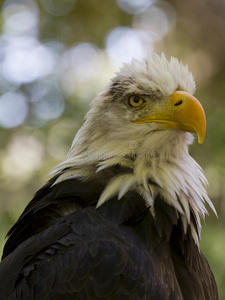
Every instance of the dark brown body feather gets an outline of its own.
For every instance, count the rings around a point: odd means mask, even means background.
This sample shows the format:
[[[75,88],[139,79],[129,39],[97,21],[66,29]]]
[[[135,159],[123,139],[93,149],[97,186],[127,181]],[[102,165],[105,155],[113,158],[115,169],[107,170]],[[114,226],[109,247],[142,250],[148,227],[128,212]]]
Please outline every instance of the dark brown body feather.
[[[101,182],[82,182],[75,179],[67,180],[52,187],[57,175],[37,193],[17,222],[9,232],[9,238],[4,248],[3,259],[0,265],[0,299],[42,300],[77,299],[94,300],[100,299],[123,300],[127,299],[174,300],[218,300],[218,295],[215,281],[207,261],[193,240],[191,234],[190,229],[184,234],[179,214],[161,199],[157,198],[155,202],[155,213],[153,217],[143,199],[136,192],[129,192],[120,200],[112,199],[96,209],[96,204],[105,185]]]

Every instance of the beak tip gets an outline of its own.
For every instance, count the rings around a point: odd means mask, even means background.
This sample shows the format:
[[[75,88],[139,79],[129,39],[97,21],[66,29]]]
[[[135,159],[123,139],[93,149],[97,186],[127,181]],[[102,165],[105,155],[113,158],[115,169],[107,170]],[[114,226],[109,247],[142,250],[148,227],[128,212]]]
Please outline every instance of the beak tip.
[[[205,133],[204,135],[199,135],[198,133],[198,143],[201,144],[203,143],[205,137]]]

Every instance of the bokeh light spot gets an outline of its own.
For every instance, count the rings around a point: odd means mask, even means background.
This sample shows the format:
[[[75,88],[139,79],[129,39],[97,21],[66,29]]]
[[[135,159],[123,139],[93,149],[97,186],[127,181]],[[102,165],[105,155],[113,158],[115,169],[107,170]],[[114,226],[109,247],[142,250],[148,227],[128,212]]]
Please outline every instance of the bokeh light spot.
[[[13,92],[9,92],[4,94],[0,97],[0,126],[4,127],[5,128],[11,128],[16,127],[20,125],[24,122],[27,117],[28,113],[28,107],[26,97],[20,93]]]
[[[85,81],[94,75],[98,66],[99,61],[98,58],[98,48],[95,46],[91,44],[87,43],[83,43],[74,47],[67,52],[64,56],[63,63],[65,68],[70,68],[76,81]]]
[[[28,83],[38,79],[49,74],[53,72],[56,61],[52,49],[46,47],[38,43],[35,39],[26,37],[20,37],[22,38],[17,38],[9,42],[5,49],[5,57],[2,64],[3,70],[4,75],[9,81],[19,83]]]
[[[55,85],[45,85],[43,90],[40,91],[40,93],[35,95],[38,98],[34,99],[36,100],[33,104],[33,111],[35,115],[42,119],[48,120],[57,118],[63,113],[64,109],[64,100],[57,86]]]
[[[35,3],[31,0],[29,2],[25,2],[18,4],[18,3],[6,1],[6,2],[3,8],[3,15],[4,19],[3,32],[6,34],[21,34],[19,35],[26,34],[37,35],[38,29],[38,20],[39,22],[38,9],[36,3]]]
[[[134,17],[134,24],[137,23],[142,29],[143,30],[151,36],[151,39],[155,42],[162,40],[162,39],[175,24],[176,22],[176,14],[173,8],[170,4],[163,1],[158,5],[154,5],[152,6],[142,14]]]
[[[35,137],[23,135],[19,135],[14,137],[8,147],[6,157],[4,158],[2,166],[4,173],[11,177],[14,177],[20,180],[28,179],[30,177],[31,173],[40,168],[41,168],[42,161],[44,152],[44,147]]]
[[[73,94],[81,88],[82,90],[82,85],[85,85],[85,90],[88,90],[87,84],[88,82],[89,87],[93,88],[91,81],[95,81],[95,87],[96,85],[96,77],[103,77],[98,74],[103,74],[104,64],[105,57],[99,49],[95,45],[88,43],[82,43],[73,47],[66,52],[65,53],[62,58],[61,72],[61,76],[62,86],[66,94],[69,95]]]
[[[157,1],[158,0],[117,0],[117,3],[121,9],[122,9],[126,12],[132,14],[137,14],[142,13],[151,5]]]
[[[134,58],[141,60],[146,57],[147,53],[151,52],[153,47],[150,39],[144,31],[137,31],[127,27],[117,27],[111,31],[108,35],[106,39],[106,51],[109,57],[115,65],[116,64],[118,68],[122,62],[130,62]]]

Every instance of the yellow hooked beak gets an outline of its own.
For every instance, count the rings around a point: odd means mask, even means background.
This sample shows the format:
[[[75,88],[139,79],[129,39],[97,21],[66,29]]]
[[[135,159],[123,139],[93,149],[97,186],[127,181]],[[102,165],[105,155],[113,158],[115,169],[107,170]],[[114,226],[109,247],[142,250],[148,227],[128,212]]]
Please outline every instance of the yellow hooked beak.
[[[151,122],[155,122],[163,124],[158,130],[167,129],[176,129],[191,132],[197,133],[198,137],[198,142],[202,144],[205,136],[206,128],[206,119],[204,111],[202,106],[198,100],[195,97],[188,93],[183,91],[175,91],[170,98],[166,99],[160,106],[155,108],[153,114],[146,117],[135,120],[134,122],[141,124]]]

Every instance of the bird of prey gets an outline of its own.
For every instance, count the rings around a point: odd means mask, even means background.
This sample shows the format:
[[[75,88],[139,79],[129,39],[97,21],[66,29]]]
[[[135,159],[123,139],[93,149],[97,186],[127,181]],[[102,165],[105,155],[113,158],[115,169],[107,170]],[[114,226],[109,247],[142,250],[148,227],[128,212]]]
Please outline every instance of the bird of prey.
[[[188,68],[175,58],[167,60],[164,54],[154,54],[141,62],[134,59],[130,64],[125,64],[105,88],[94,100],[83,125],[76,135],[66,159],[53,170],[54,175],[35,195],[10,231],[3,252],[3,259],[0,265],[0,300],[10,300],[62,300],[87,299],[118,300],[218,300],[218,294],[216,284],[208,263],[200,249],[201,218],[207,213],[206,202],[215,213],[214,207],[208,196],[205,188],[207,181],[200,167],[189,154],[188,149],[194,138],[192,133],[197,133],[199,143],[203,142],[206,129],[205,114],[201,104],[193,95],[195,91],[195,83],[192,75]]]

